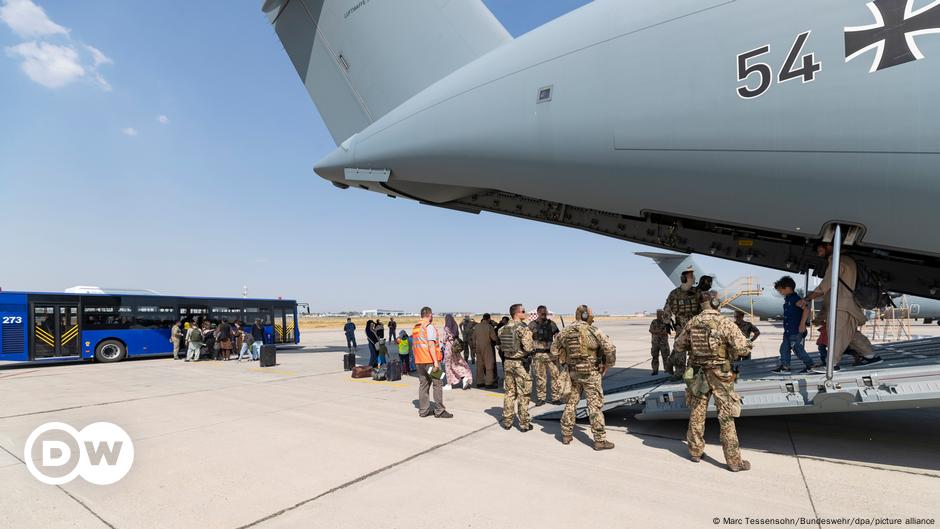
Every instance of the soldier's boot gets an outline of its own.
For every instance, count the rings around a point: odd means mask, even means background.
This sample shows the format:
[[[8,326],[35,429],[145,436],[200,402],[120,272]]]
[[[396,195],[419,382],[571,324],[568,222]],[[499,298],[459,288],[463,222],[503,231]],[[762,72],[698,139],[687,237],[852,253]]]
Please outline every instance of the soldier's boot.
[[[534,405],[536,407],[544,406],[543,405],[545,404],[545,400],[541,399],[537,399]]]
[[[572,442],[572,438],[573,439],[571,435],[562,435],[561,440],[562,444],[567,445],[568,445]]]
[[[525,432],[531,431],[534,428],[532,424],[530,423],[531,424],[521,425],[520,426],[520,431]]]
[[[740,464],[736,465],[728,464],[728,471],[734,472],[747,471],[751,469],[751,465],[749,461],[743,459]]]
[[[699,463],[704,455],[703,453],[701,456],[697,456],[693,455],[690,456],[690,460],[695,463]]]
[[[508,421],[502,420],[504,421],[500,421],[500,425],[504,430],[508,430],[512,428],[512,421]]]
[[[609,441],[605,440],[603,441],[595,441],[593,447],[595,451],[609,450],[615,447],[614,443]]]

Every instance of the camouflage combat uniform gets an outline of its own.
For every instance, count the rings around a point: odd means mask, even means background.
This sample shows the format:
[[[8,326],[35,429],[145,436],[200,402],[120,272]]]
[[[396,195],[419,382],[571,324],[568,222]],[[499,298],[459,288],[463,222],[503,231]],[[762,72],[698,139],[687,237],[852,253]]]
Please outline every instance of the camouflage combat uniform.
[[[687,290],[677,287],[668,295],[664,308],[667,320],[673,320],[676,333],[681,332],[688,321],[701,312],[702,305],[701,300],[701,294],[697,288],[693,287]],[[670,359],[675,376],[681,376],[685,369],[686,362],[685,355],[677,351],[674,344]]]
[[[601,369],[612,367],[616,360],[616,348],[604,333],[586,322],[577,321],[564,329],[556,336],[552,346],[552,356],[566,366],[572,382],[572,390],[567,400],[561,421],[562,436],[571,438],[576,420],[575,410],[583,392],[587,404],[593,437],[596,444],[606,442],[605,423],[603,412],[603,393]]]
[[[521,430],[531,429],[531,422],[528,409],[530,402],[532,386],[532,380],[528,370],[524,364],[526,357],[530,355],[533,349],[532,333],[524,322],[511,322],[500,329],[498,336],[500,341],[500,349],[504,356],[504,401],[502,426],[507,429],[512,426],[514,416],[518,413],[519,426]]]
[[[472,342],[472,338],[473,330],[475,326],[475,322],[468,318],[465,318],[463,322],[461,323],[460,328],[464,344],[465,344],[464,355],[465,360],[471,363],[475,363],[476,358],[475,349]]]
[[[664,320],[657,318],[651,322],[649,330],[651,334],[651,366],[654,373],[658,372],[660,356],[662,357],[664,371],[670,374],[674,372],[670,356],[670,351],[668,338],[672,328],[671,324]]]
[[[690,321],[675,340],[675,348],[683,353],[689,352],[689,364],[695,371],[696,376],[703,376],[708,390],[699,395],[693,395],[693,385],[687,387],[686,402],[690,410],[690,416],[687,438],[690,456],[701,457],[705,450],[704,433],[707,407],[710,397],[714,396],[720,427],[720,438],[726,462],[731,469],[741,468],[742,464],[734,418],[740,416],[741,400],[734,388],[735,375],[732,370],[732,360],[750,355],[750,344],[733,322],[720,315],[717,310],[708,308]]]
[[[534,357],[533,361],[536,387],[536,394],[538,401],[543,402],[547,399],[547,376],[551,377],[551,389],[552,399],[559,400],[560,386],[558,365],[551,356],[550,352],[554,337],[559,331],[557,325],[551,320],[546,320],[544,324],[537,319],[530,322],[528,326],[533,336],[533,345]]]

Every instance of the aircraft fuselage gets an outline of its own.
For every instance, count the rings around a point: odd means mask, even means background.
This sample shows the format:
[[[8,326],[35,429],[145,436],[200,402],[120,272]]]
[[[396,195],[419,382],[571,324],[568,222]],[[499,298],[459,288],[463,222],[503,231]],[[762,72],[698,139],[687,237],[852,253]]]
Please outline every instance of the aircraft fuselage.
[[[935,297],[940,283],[940,233],[926,229],[940,200],[935,164],[940,158],[940,108],[932,100],[940,83],[940,36],[927,32],[940,24],[940,5],[881,0],[869,7],[857,0],[771,2],[762,0],[596,1],[489,53],[424,90],[353,137],[317,165],[316,172],[332,181],[466,211],[492,211],[570,226],[662,248],[700,253],[793,271],[824,267],[810,247],[835,222],[858,228],[849,252],[888,279],[891,290]],[[389,170],[386,177],[359,180],[347,169]],[[887,30],[877,27],[878,15],[895,25]]]

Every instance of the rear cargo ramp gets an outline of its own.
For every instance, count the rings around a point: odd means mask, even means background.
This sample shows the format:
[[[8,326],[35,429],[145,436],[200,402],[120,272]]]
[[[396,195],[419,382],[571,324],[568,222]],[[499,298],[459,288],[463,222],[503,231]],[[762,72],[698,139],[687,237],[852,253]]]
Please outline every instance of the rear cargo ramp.
[[[873,366],[855,368],[844,362],[833,378],[834,388],[824,387],[825,376],[820,374],[778,376],[770,372],[777,364],[776,357],[739,362],[740,374],[736,387],[743,400],[742,417],[907,409],[931,407],[940,407],[940,338],[931,338],[876,346],[876,351],[885,361]],[[686,419],[690,414],[685,402],[685,384],[660,378],[605,389],[604,410],[621,409],[635,410],[639,420]],[[553,420],[560,419],[564,407],[553,407],[535,418]],[[582,399],[576,411],[579,419],[587,417],[586,403]],[[708,415],[713,418],[716,413],[713,400],[709,405]]]

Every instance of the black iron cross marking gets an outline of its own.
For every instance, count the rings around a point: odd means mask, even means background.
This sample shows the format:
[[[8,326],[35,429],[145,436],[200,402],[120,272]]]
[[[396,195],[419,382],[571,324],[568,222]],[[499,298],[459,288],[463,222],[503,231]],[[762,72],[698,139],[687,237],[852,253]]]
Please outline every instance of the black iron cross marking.
[[[936,2],[916,12],[913,8],[914,0],[875,0],[867,5],[875,17],[877,23],[870,26],[845,28],[845,46],[846,62],[872,49],[877,49],[877,54],[871,72],[878,71],[924,58],[913,39],[916,35],[935,32],[940,34],[940,2]]]

